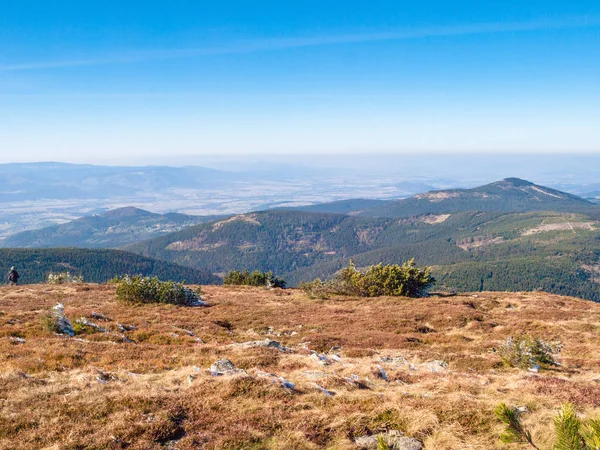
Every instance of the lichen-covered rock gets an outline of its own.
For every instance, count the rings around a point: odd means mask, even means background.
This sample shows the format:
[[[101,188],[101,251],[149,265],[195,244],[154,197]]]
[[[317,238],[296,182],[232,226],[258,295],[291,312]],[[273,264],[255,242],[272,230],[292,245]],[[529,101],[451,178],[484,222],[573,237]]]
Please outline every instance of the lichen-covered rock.
[[[69,320],[64,314],[64,307],[61,303],[57,303],[52,309],[52,315],[55,321],[55,326],[57,333],[61,333],[70,336],[74,336],[75,334],[72,324]]]
[[[267,338],[263,340],[252,341],[240,343],[235,343],[230,345],[230,347],[237,348],[242,348],[244,349],[261,347],[266,348],[275,348],[286,352],[287,348],[277,341],[271,340]]]
[[[210,368],[210,371],[213,376],[229,376],[239,374],[245,374],[246,372],[241,369],[237,369],[231,361],[227,359],[221,359],[212,364]]]
[[[422,444],[417,440],[411,437],[405,436],[399,431],[392,430],[386,433],[380,433],[368,436],[363,436],[355,439],[355,443],[359,449],[368,450],[377,450],[378,446],[378,441],[381,437],[387,445],[393,450],[422,450],[423,448]]]
[[[425,365],[424,365],[427,370],[432,373],[439,373],[444,372],[448,370],[448,363],[445,361],[439,360],[435,360],[425,363]]]

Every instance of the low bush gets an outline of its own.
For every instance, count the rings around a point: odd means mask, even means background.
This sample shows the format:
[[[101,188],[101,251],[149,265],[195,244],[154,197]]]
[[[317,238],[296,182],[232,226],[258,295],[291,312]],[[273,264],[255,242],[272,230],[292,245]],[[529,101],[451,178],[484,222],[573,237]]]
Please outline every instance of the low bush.
[[[56,285],[72,283],[81,283],[84,281],[82,275],[73,275],[68,271],[64,272],[60,272],[56,273],[50,272],[47,276],[47,283]]]
[[[574,406],[570,403],[565,403],[554,420],[555,438],[556,442],[552,450],[596,450],[600,448],[600,419],[583,419],[578,416]],[[527,444],[532,448],[541,450],[533,441],[531,433],[522,425],[521,418],[522,413],[519,409],[509,407],[504,404],[499,404],[495,410],[496,417],[506,426],[499,439],[504,443],[512,443]]]
[[[274,276],[272,272],[263,272],[256,270],[252,272],[247,271],[238,271],[234,270],[227,273],[224,278],[224,285],[244,285],[260,287],[277,288],[285,288],[286,284],[285,280]]]
[[[516,338],[510,337],[501,344],[497,350],[505,366],[525,369],[539,369],[557,365],[554,356],[562,351],[562,345],[560,342],[554,343],[547,343],[536,337],[528,336],[521,336]]]
[[[122,302],[135,304],[156,303],[160,303],[190,306],[206,305],[202,302],[200,289],[193,290],[185,286],[181,283],[170,281],[161,281],[157,277],[129,276],[127,275],[121,278],[110,280],[117,285],[116,292],[117,299]]]
[[[318,279],[308,283],[301,283],[299,287],[305,291],[308,295],[314,298],[325,298],[331,294],[344,295],[350,295],[363,297],[394,296],[420,297],[425,295],[428,289],[435,281],[431,275],[429,266],[423,269],[415,267],[414,258],[401,265],[394,264],[386,265],[380,264],[369,267],[366,271],[362,272],[355,267],[354,263],[350,261],[349,267],[342,269],[331,281],[322,281]]]

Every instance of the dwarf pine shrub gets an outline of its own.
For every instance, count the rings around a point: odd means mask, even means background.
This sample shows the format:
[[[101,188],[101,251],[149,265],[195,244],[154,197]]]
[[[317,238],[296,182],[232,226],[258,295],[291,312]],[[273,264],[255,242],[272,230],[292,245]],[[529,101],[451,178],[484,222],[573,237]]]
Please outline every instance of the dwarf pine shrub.
[[[252,272],[246,271],[241,271],[233,270],[226,274],[223,281],[225,285],[243,285],[260,287],[279,288],[285,288],[286,284],[285,280],[274,276],[272,272],[263,272],[256,270]]]
[[[553,420],[555,436],[555,443],[552,450],[600,450],[600,420],[591,418],[585,419],[579,417],[573,404],[565,403]],[[533,449],[541,450],[533,441],[531,433],[525,428],[521,421],[521,412],[516,408],[511,408],[504,404],[499,404],[494,411],[497,417],[506,427],[500,437],[501,442],[508,443],[528,444]]]
[[[548,343],[536,337],[528,336],[522,336],[518,337],[510,337],[500,345],[497,351],[505,366],[526,369],[545,368],[557,365],[554,356],[562,351],[562,345],[560,342],[554,343]]]
[[[412,259],[402,265],[394,264],[386,265],[380,264],[371,266],[364,272],[357,269],[351,260],[349,266],[343,269],[331,280],[325,282],[317,279],[309,283],[301,283],[299,287],[305,291],[310,297],[324,298],[332,294],[358,296],[363,297],[396,296],[419,297],[425,295],[427,290],[435,281],[431,274],[429,266],[423,269],[415,268],[415,261]]]
[[[117,299],[122,302],[135,304],[156,303],[160,303],[190,306],[206,305],[202,302],[200,289],[193,290],[185,286],[181,283],[170,281],[162,281],[157,277],[144,277],[141,275],[131,276],[127,275],[121,278],[110,280],[117,285],[116,292]]]
[[[58,272],[56,273],[50,272],[47,277],[47,283],[56,285],[74,283],[81,283],[84,281],[82,275],[73,275],[68,271],[63,272]]]

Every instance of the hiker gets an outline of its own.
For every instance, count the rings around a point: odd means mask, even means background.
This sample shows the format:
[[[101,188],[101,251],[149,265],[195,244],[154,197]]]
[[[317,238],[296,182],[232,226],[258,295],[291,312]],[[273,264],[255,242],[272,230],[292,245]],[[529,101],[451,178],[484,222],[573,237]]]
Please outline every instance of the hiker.
[[[8,277],[8,284],[11,285],[16,285],[18,284],[18,280],[20,276],[13,266],[13,267],[11,267]]]

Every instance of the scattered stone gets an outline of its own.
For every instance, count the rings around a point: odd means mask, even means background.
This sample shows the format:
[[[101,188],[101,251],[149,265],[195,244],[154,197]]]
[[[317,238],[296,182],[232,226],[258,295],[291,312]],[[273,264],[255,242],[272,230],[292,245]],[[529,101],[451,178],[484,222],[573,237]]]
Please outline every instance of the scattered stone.
[[[424,365],[427,370],[432,373],[439,373],[444,372],[448,370],[448,364],[446,361],[440,360],[436,360],[425,363]]]
[[[389,379],[386,372],[383,368],[382,366],[378,365],[377,368],[379,371],[379,376],[384,380],[388,382],[389,382]]]
[[[237,343],[231,344],[227,347],[240,348],[244,349],[261,347],[266,348],[275,348],[286,352],[287,348],[277,341],[271,340],[267,338],[263,340],[252,341],[241,343]]]
[[[329,373],[317,371],[304,371],[306,372],[301,372],[301,375],[311,380],[315,380],[324,379],[330,377]]]
[[[236,368],[234,364],[228,359],[221,359],[212,364],[210,368],[210,371],[213,376],[230,376],[238,374],[247,374],[244,370]]]
[[[270,378],[274,383],[278,383],[279,384],[285,389],[289,391],[293,391],[295,388],[295,384],[286,380],[282,377],[278,377],[277,375],[269,373],[263,372],[258,372],[258,376],[266,378]]]
[[[118,328],[121,332],[133,331],[137,329],[136,328],[135,326],[120,324],[121,323],[116,323],[116,324]]]
[[[378,446],[378,439],[383,438],[384,442],[393,450],[422,450],[423,448],[422,444],[417,440],[413,438],[405,436],[400,432],[396,430],[392,430],[385,433],[380,433],[368,436],[363,436],[355,439],[355,443],[359,449],[368,450],[377,450]]]
[[[192,331],[185,329],[173,326],[173,328],[191,337],[195,337],[195,335]]]
[[[335,394],[335,392],[331,391],[330,391],[315,383],[313,383],[314,386],[324,394],[329,397],[333,397]]]
[[[341,359],[339,355],[335,355],[329,356],[325,354],[319,354],[315,351],[311,351],[311,353],[310,357],[321,364],[326,366],[332,364],[332,363],[341,361]]]
[[[69,320],[64,314],[64,305],[58,302],[52,309],[52,315],[55,320],[56,328],[58,334],[63,334],[67,335],[71,337],[75,335],[72,324]]]
[[[91,318],[96,320],[109,321],[113,320],[98,312],[92,312],[90,315]]]
[[[385,356],[380,358],[380,362],[384,364],[387,364],[397,366],[402,366],[407,365],[409,364],[408,360],[405,357],[401,356],[394,357],[386,356]]]
[[[344,377],[344,380],[349,384],[359,389],[370,389],[370,387],[365,383],[361,382],[359,376],[355,374],[353,374],[349,377]]]
[[[86,327],[90,327],[98,332],[106,332],[106,330],[98,325],[92,322],[88,321],[85,317],[81,317],[80,319],[76,320],[76,323]]]
[[[96,380],[101,383],[106,383],[110,381],[117,381],[120,379],[114,373],[110,372],[105,372],[102,370],[98,369],[97,371],[98,375],[96,376]]]
[[[16,345],[20,344],[24,344],[26,341],[24,338],[11,336],[10,339],[9,337],[11,343]]]

